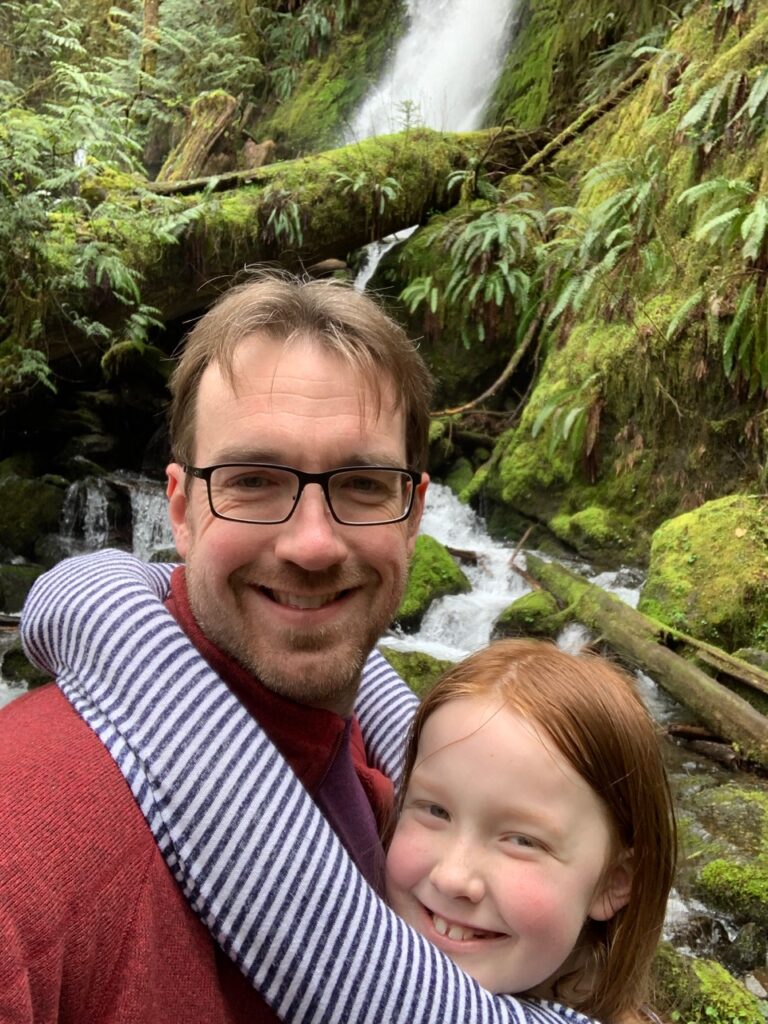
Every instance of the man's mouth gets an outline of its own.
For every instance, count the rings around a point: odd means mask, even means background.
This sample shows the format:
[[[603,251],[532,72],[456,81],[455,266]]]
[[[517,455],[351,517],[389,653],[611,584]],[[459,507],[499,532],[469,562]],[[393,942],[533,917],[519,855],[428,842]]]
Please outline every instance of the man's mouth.
[[[330,603],[337,600],[348,592],[344,590],[326,594],[303,595],[261,587],[262,591],[275,602],[283,606],[295,608],[301,610],[312,610],[321,608]]]
[[[429,912],[435,929],[437,933],[452,940],[460,942],[481,939],[497,938],[501,937],[501,933],[472,928],[448,921],[436,914]]]

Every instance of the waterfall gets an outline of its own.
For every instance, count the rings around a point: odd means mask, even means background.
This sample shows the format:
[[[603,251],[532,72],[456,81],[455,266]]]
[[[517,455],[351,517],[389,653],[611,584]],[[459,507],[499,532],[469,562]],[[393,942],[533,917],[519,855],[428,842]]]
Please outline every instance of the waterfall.
[[[132,552],[141,559],[147,561],[160,549],[174,549],[174,541],[168,518],[168,504],[163,485],[140,477],[132,477],[130,479],[130,497],[132,517]],[[123,474],[124,479],[129,480],[128,474]]]
[[[66,494],[62,510],[60,532],[61,548],[66,555],[72,555],[98,549],[106,545],[109,534],[109,517],[108,513],[110,493],[108,485],[100,478],[89,477],[71,484]]]
[[[436,129],[460,131],[478,127],[491,91],[501,69],[517,0],[407,0],[409,27],[399,43],[389,68],[380,82],[364,102],[354,119],[347,136],[347,141],[400,131],[408,124],[423,124]]]

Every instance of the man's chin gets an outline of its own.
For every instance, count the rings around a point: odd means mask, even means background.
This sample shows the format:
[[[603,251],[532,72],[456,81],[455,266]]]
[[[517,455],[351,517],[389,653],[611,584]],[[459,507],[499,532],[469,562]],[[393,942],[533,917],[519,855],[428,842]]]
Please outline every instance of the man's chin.
[[[295,648],[278,658],[254,658],[251,664],[247,666],[263,685],[275,693],[299,703],[315,707],[322,707],[344,715],[351,713],[359,684],[360,676],[367,654],[357,650],[344,649],[300,650]]]

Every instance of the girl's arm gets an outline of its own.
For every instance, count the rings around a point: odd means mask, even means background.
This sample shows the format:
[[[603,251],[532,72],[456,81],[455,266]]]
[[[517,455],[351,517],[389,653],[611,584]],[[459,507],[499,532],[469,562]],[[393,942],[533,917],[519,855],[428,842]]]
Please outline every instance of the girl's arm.
[[[587,1021],[573,1010],[488,994],[431,945],[399,920],[367,886],[316,806],[262,731],[217,677],[148,588],[157,587],[159,567],[143,566],[127,581],[124,562],[102,554],[92,573],[72,572],[72,563],[62,563],[35,584],[25,609],[23,629],[27,652],[38,665],[56,673],[62,690],[104,742],[126,778],[159,845],[190,902],[225,951],[282,1018],[290,1022],[422,1024]]]

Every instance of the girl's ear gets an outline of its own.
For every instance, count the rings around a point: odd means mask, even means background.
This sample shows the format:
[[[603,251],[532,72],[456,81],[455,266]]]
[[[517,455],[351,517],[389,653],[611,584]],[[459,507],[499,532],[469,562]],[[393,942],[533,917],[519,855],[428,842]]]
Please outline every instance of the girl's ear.
[[[633,875],[632,852],[624,850],[607,872],[600,885],[597,893],[591,905],[588,916],[593,920],[606,921],[610,919],[628,903],[631,892]]]

